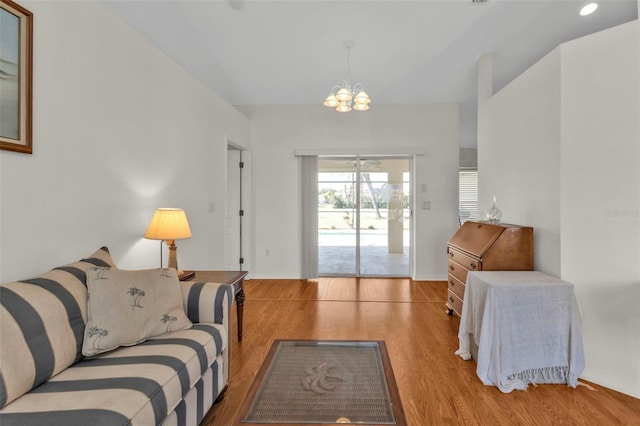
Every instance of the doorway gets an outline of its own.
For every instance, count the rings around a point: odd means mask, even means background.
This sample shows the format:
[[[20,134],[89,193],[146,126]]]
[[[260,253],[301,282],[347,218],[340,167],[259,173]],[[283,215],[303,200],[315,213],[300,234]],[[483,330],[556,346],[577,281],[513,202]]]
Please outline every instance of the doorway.
[[[243,239],[243,224],[242,220],[244,215],[243,204],[243,171],[244,163],[242,159],[243,153],[241,149],[229,143],[227,146],[227,179],[226,202],[226,209],[225,264],[227,270],[244,270]]]
[[[376,157],[355,156],[351,157],[328,158],[320,157],[318,161],[318,276],[384,276],[405,277],[410,276],[411,224],[411,162],[409,157]]]

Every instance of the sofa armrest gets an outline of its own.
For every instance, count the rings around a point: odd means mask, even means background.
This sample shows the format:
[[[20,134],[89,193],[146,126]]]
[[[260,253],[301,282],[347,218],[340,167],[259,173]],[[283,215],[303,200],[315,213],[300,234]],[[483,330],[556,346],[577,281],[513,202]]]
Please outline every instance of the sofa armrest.
[[[230,335],[230,309],[233,302],[234,294],[234,287],[230,284],[226,284],[206,282],[180,282],[182,291],[184,308],[189,319],[194,323],[214,323],[221,324],[226,332],[227,340]],[[222,383],[227,386],[231,370],[230,366],[231,360],[231,346],[230,341],[225,340],[226,347],[223,349],[221,354],[223,358],[222,371]]]
[[[189,319],[194,323],[216,323],[225,325],[228,331],[229,325],[229,310],[233,301],[234,289],[232,285],[228,284],[205,282],[180,282],[182,291],[185,311]]]

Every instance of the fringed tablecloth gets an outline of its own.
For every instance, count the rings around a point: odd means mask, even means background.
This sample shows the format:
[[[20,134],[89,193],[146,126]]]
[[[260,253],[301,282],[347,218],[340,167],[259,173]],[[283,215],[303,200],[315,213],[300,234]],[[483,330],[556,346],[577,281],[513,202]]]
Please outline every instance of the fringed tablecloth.
[[[505,394],[514,390],[526,390],[528,383],[565,383],[575,388],[585,366],[582,337],[582,319],[573,290],[573,284],[537,271],[484,271],[469,273],[467,278],[459,334],[460,347],[456,354],[467,360],[471,358],[471,344],[477,345],[477,374],[484,384],[497,386]]]

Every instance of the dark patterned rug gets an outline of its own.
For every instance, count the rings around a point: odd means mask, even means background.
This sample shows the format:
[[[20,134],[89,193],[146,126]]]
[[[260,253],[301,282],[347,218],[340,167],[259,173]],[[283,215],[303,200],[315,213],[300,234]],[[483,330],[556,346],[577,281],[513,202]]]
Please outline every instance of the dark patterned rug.
[[[273,345],[243,405],[239,419],[240,423],[263,424],[328,424],[351,423],[370,425],[405,425],[404,415],[384,341],[302,341],[276,340]]]

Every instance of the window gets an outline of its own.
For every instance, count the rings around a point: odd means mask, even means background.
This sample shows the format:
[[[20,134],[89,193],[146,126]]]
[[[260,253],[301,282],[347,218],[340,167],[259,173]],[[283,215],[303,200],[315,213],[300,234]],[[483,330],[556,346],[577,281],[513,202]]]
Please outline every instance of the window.
[[[468,220],[479,220],[478,205],[478,175],[477,170],[459,170],[459,219],[460,225]]]

